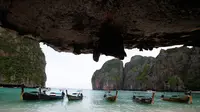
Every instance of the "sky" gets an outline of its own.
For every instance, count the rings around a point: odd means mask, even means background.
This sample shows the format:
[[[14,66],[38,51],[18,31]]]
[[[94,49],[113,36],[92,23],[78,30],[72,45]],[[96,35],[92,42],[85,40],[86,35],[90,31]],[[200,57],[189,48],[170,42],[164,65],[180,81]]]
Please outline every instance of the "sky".
[[[93,61],[93,59],[92,54],[88,54],[74,55],[73,53],[59,52],[56,51],[50,47],[40,42],[40,46],[45,55],[46,63],[46,67],[45,71],[47,76],[46,87],[66,88],[83,89],[92,89],[91,79],[93,74],[96,70],[101,68],[104,63],[109,60],[115,58],[109,56],[101,55],[99,61],[97,62]],[[123,61],[123,63],[129,62],[132,56],[136,55],[149,56],[156,57],[159,53],[161,49],[167,49],[177,47],[181,47],[181,45],[178,45],[174,46],[158,48],[155,48],[151,51],[140,51],[137,49],[133,49],[131,50],[125,49],[127,56]]]

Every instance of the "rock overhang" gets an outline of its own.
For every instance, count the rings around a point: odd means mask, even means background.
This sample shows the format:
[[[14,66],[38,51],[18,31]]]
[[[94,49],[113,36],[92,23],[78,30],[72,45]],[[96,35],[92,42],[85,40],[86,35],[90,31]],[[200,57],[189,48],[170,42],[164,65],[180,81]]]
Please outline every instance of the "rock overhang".
[[[192,46],[200,46],[200,7],[198,4],[198,0],[189,1],[185,0],[59,0],[55,1],[47,0],[14,0],[0,0],[0,22],[2,26],[17,31],[20,35],[30,34],[34,35],[35,40],[45,43],[58,51],[73,52],[74,54],[87,53],[94,53],[93,60],[98,61],[100,54],[108,55],[123,59],[126,55],[124,48],[130,49],[135,48],[142,50],[151,50],[156,47],[162,47],[180,44]]]

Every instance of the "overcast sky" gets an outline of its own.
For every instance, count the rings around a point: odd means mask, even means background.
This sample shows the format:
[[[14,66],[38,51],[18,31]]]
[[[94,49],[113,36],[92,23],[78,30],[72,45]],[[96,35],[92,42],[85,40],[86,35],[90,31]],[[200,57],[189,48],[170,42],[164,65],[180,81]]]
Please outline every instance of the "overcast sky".
[[[92,88],[91,84],[91,80],[92,76],[95,71],[95,70],[100,69],[104,62],[108,60],[113,59],[113,57],[102,55],[100,57],[99,62],[97,62],[93,61],[93,59],[92,54],[87,54],[75,55],[72,53],[58,52],[49,47],[44,44],[40,43],[41,48],[45,55],[46,61],[46,73],[47,77],[46,86],[49,87],[67,88],[86,89],[90,89]],[[159,53],[161,48],[157,48],[156,50],[155,48],[151,51],[144,51],[142,52],[137,49],[127,50],[126,48],[127,57],[122,61],[125,63],[129,61],[130,61],[131,57],[135,55],[149,56],[156,57]],[[172,47],[167,47],[161,49],[175,48],[173,47],[181,47],[179,46],[170,46]]]

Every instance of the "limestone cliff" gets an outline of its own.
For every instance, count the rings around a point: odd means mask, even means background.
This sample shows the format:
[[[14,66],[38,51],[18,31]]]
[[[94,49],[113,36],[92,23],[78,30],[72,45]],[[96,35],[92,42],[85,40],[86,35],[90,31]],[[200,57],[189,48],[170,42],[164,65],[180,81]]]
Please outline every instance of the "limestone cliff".
[[[38,86],[44,86],[46,81],[45,66],[46,64],[44,55],[37,41],[33,40],[27,36],[28,37],[23,36],[19,36],[16,32],[6,29],[0,28],[0,84],[24,84],[31,87]]]
[[[148,85],[148,76],[149,78],[148,74],[150,73],[150,68],[152,67],[154,59],[153,57],[143,57],[138,55],[131,57],[131,61],[125,64],[124,73],[124,88],[122,88],[127,90],[132,89],[137,89],[141,90],[142,89]]]
[[[153,66],[151,70],[151,74],[148,74],[152,77],[148,80],[151,80],[154,84],[153,88],[157,89],[166,90],[174,90],[172,91],[178,90],[189,89],[196,90],[200,90],[200,48],[192,48],[182,47],[180,48],[164,50],[161,50],[160,53],[157,57]]]
[[[111,60],[110,60],[104,63],[104,64],[100,70],[96,70],[92,78],[92,87],[94,90],[103,89],[108,89],[106,88],[113,89],[122,89],[123,81],[123,65],[122,61],[121,61],[117,59],[113,59]]]
[[[196,90],[200,90],[200,48],[192,47],[194,48],[180,47],[182,48],[177,48],[165,50],[161,50],[159,54],[156,58],[151,57],[133,56],[131,59],[131,61],[125,64],[123,79],[123,83],[124,82],[122,86],[124,90],[140,90],[153,89],[161,91],[165,90],[166,91],[181,91],[187,89]]]

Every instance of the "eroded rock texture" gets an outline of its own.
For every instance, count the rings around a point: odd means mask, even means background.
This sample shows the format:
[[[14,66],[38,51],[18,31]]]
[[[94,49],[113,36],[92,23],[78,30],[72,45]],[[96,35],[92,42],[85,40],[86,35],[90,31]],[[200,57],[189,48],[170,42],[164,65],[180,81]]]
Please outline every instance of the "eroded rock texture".
[[[123,62],[117,59],[114,59],[110,60],[104,63],[104,64],[100,70],[96,70],[92,78],[92,87],[94,90],[109,89],[122,89],[123,83]]]
[[[45,86],[46,79],[45,68],[46,63],[44,54],[42,52],[38,42],[29,38],[24,36],[19,36],[16,32],[6,29],[4,29],[0,27],[0,84],[11,84],[18,85],[23,84],[28,87]]]
[[[199,90],[200,88],[200,79],[199,81],[200,75],[200,48],[194,48],[190,49],[186,47],[182,47],[180,48],[164,50],[161,50],[160,54],[156,57],[155,62],[150,71],[153,71],[148,75],[152,77],[148,79],[152,80],[150,81],[155,84],[155,85],[151,87],[170,90],[183,90],[185,87],[186,89]]]
[[[182,48],[177,48],[165,50],[161,50],[159,54],[156,58],[151,57],[133,56],[131,59],[131,61],[125,64],[124,72],[123,77],[123,85],[121,85],[122,89],[127,90],[142,90],[153,89],[161,91],[182,91],[187,89],[194,90],[199,90],[200,88],[200,56],[200,48],[194,47],[195,48],[180,47]],[[94,78],[97,76],[101,76],[101,80],[102,79],[106,80],[107,78],[97,72],[93,77]],[[112,69],[112,66],[109,66],[109,69]]]
[[[150,69],[152,66],[155,59],[152,57],[143,57],[139,55],[136,55],[131,58],[130,62],[129,62],[125,64],[124,73],[124,84],[123,89],[128,90],[135,90],[133,89],[141,90],[147,87],[148,83],[148,74],[150,74]]]
[[[2,26],[18,31],[21,34],[34,34],[36,40],[44,42],[55,49],[59,51],[74,52],[75,54],[86,53],[93,53],[94,55],[93,60],[98,61],[100,54],[110,55],[122,59],[126,56],[123,48],[129,48],[147,49],[151,50],[155,47],[167,46],[180,44],[196,46],[200,46],[200,39],[198,38],[200,35],[200,6],[198,0],[190,0],[192,1],[184,0],[0,0],[0,21]]]

